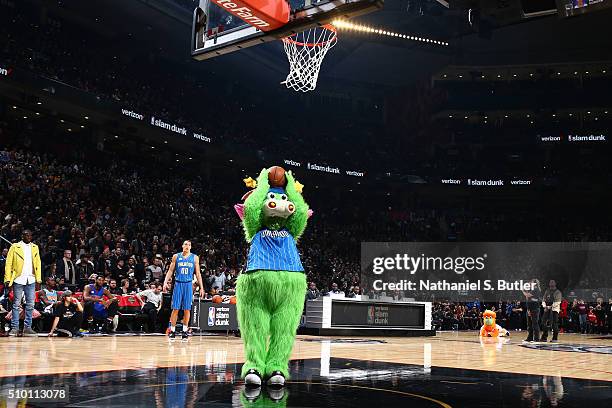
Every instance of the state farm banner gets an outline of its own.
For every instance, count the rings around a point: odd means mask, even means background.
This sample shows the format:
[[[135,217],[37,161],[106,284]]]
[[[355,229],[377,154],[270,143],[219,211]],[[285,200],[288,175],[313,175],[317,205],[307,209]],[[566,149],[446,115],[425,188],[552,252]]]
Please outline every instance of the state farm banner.
[[[245,22],[263,31],[270,31],[281,27],[289,21],[290,8],[288,2],[275,0],[212,0],[213,3],[235,16],[241,19]]]
[[[612,242],[576,242],[564,243],[542,242],[474,243],[466,242],[458,243],[370,242],[362,243],[361,252],[362,286],[365,293],[371,296],[391,296],[399,298],[413,298],[418,301],[461,300],[465,301],[478,299],[490,302],[526,300],[525,293],[545,292],[552,279],[566,299],[576,298],[578,293],[599,294],[595,297],[606,297],[612,294]]]

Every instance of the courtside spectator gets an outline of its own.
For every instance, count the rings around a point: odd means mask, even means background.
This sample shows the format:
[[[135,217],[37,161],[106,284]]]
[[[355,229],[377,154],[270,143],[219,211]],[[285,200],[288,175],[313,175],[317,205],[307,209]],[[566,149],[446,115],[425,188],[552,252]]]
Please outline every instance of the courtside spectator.
[[[55,280],[51,277],[47,277],[45,283],[43,287],[39,292],[39,306],[38,308],[41,313],[50,315],[53,313],[51,307],[59,300],[58,293],[56,289],[57,284]]]
[[[128,276],[128,268],[125,264],[125,260],[123,258],[119,257],[118,257],[114,266],[111,271],[111,276],[119,281],[123,281],[122,280],[127,278]]]
[[[212,286],[214,287],[218,287],[219,291],[223,291],[225,287],[226,281],[226,277],[225,273],[219,270],[218,269],[212,277]]]
[[[62,300],[54,306],[54,319],[48,335],[51,337],[57,331],[59,337],[82,337],[80,330],[83,318],[83,306],[77,299],[73,297],[71,291],[68,290],[62,293]]]
[[[146,269],[146,278],[147,282],[161,281],[163,274],[161,257],[156,256],[154,259],[153,264],[148,266]]]
[[[535,341],[539,341],[540,337],[540,302],[542,301],[540,283],[538,279],[532,279],[531,283],[535,284],[534,285],[533,289],[528,292],[522,291],[526,298],[527,308],[527,322],[528,336],[526,339],[527,342]]]
[[[306,299],[309,300],[314,300],[320,297],[320,292],[317,288],[315,282],[309,282],[309,287],[306,294]]]
[[[142,313],[147,316],[148,326],[148,332],[153,333],[159,331],[157,320],[158,314],[161,309],[163,304],[162,285],[161,283],[156,283],[154,288],[145,290],[136,294],[143,304]]]
[[[124,295],[130,294],[134,292],[131,286],[130,280],[126,278],[125,278],[121,280],[121,286],[119,289],[119,293],[117,294]]]
[[[85,253],[80,255],[80,259],[76,261],[75,265],[77,269],[78,287],[80,287],[86,282],[88,277],[95,271],[95,266],[90,259],[90,254]]]
[[[117,282],[116,279],[110,279],[108,289],[111,294],[116,295],[121,295],[123,294],[123,290],[117,286]]]
[[[19,243],[11,245],[7,254],[4,279],[5,285],[13,288],[14,298],[11,319],[11,330],[9,334],[13,336],[17,335],[19,331],[19,322],[20,312],[19,308],[22,299],[25,295],[24,330],[20,333],[25,336],[35,336],[38,334],[31,328],[34,308],[35,294],[36,286],[41,284],[41,259],[38,246],[32,242],[32,234],[31,230],[24,230],[22,234],[22,239]]]
[[[591,334],[595,333],[597,325],[597,317],[593,306],[589,306],[587,316],[587,334]]]
[[[588,321],[587,316],[588,312],[588,308],[583,299],[579,299],[576,308],[578,312],[579,316],[580,331],[583,335],[587,333],[588,324],[587,326]]]
[[[594,313],[595,313],[597,319],[596,326],[596,331],[599,335],[604,333],[604,329],[606,316],[606,311],[603,304],[603,299],[598,299],[597,304],[594,309]]]
[[[355,286],[351,288],[350,289],[350,290],[346,295],[347,298],[355,298],[360,295],[360,291],[359,287]]]
[[[0,254],[0,271],[4,271],[5,269],[6,259],[8,252],[8,248],[3,248],[2,252]]]
[[[333,282],[329,291],[328,294],[339,295],[344,296],[345,294],[344,292],[340,290],[337,283],[335,282]]]
[[[543,332],[541,340],[543,342],[547,341],[548,331],[552,328],[553,333],[552,342],[558,341],[559,325],[559,317],[560,307],[562,299],[562,295],[561,290],[557,289],[555,280],[549,280],[549,286],[546,290],[543,296],[542,305],[544,312],[542,320],[543,324]]]
[[[63,277],[65,284],[69,286],[72,289],[76,288],[79,284],[79,280],[77,270],[72,260],[72,251],[69,249],[65,249],[63,252],[63,258],[58,260],[56,263],[55,275]]]
[[[84,309],[84,318],[90,327],[91,329],[91,324],[96,318],[100,320],[105,320],[103,328],[104,331],[110,332],[112,327],[114,317],[117,313],[118,305],[117,298],[104,288],[104,276],[97,276],[96,279],[95,284],[90,284],[86,286],[83,294],[83,298],[85,302]]]

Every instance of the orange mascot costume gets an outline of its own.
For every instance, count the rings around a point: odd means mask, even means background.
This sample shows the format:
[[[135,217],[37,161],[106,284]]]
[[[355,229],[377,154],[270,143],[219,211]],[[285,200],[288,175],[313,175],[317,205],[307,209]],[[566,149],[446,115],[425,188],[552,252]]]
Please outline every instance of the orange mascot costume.
[[[504,337],[509,336],[509,332],[497,324],[496,323],[496,313],[490,310],[486,310],[483,314],[483,326],[481,327],[480,334],[481,337]]]

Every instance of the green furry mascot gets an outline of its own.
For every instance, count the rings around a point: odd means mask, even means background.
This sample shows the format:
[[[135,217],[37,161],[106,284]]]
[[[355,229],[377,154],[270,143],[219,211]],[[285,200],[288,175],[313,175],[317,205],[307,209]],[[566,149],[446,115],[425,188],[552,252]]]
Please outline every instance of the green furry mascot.
[[[250,245],[246,270],[238,278],[236,290],[238,320],[243,341],[246,360],[242,369],[242,376],[248,386],[260,386],[264,378],[270,386],[283,386],[288,375],[288,363],[302,312],[307,287],[305,274],[297,251],[296,242],[304,231],[311,212],[301,194],[302,185],[295,180],[291,172],[287,172],[283,178],[284,186],[270,186],[268,169],[263,169],[256,181],[249,178],[244,180],[249,187],[256,187],[244,196],[244,205],[236,204],[235,209],[241,217],[247,241]]]

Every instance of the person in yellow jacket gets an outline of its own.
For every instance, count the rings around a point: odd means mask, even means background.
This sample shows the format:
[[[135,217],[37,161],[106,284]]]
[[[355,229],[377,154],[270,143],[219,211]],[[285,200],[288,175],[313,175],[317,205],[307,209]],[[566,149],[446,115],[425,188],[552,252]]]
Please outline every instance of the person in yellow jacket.
[[[25,293],[26,304],[25,307],[25,315],[23,336],[37,336],[37,333],[31,328],[32,320],[32,315],[34,307],[35,293],[38,289],[41,282],[41,260],[38,246],[32,242],[32,232],[29,230],[24,230],[22,234],[22,241],[12,245],[10,248],[6,258],[4,282],[9,288],[12,287],[14,296],[12,311],[11,328],[9,335],[13,336],[17,335],[19,328],[19,308],[23,294]]]

